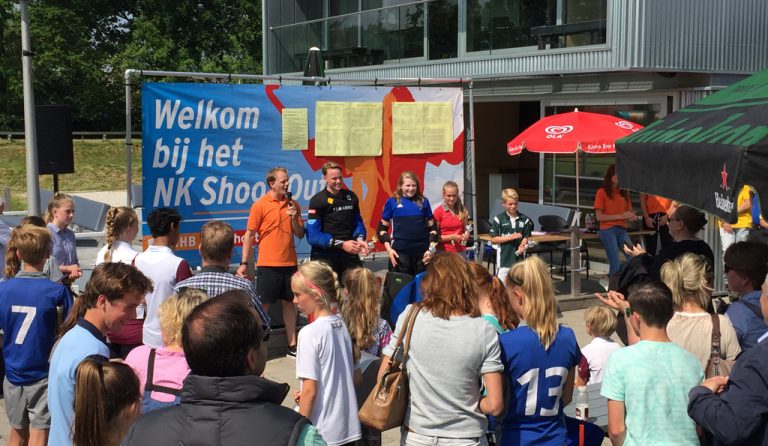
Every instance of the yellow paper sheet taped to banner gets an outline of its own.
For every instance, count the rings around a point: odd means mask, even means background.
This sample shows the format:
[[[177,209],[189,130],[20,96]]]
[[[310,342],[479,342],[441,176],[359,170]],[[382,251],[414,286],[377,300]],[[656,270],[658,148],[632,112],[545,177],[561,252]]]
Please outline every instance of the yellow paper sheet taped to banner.
[[[382,104],[377,102],[345,102],[317,101],[316,106],[315,133],[315,156],[380,156],[382,152]]]
[[[282,150],[308,150],[308,109],[304,108],[284,108],[282,112]]]
[[[453,107],[451,102],[395,102],[393,106],[393,154],[399,155],[406,154],[441,153],[449,153],[453,151]]]

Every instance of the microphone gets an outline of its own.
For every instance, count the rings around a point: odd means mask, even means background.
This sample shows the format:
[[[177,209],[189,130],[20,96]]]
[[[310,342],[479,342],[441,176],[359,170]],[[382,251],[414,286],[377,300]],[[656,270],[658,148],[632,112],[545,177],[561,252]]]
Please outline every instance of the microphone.
[[[288,205],[289,207],[293,207],[292,198],[292,192],[288,191],[286,194],[288,201]]]

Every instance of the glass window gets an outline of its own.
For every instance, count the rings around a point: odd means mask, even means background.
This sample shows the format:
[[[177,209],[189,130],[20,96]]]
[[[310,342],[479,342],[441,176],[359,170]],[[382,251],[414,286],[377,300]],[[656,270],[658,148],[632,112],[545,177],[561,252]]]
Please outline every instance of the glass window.
[[[424,57],[424,7],[422,3],[417,5],[411,5],[398,8],[400,13],[400,27],[399,29],[402,34],[402,58]]]
[[[574,23],[595,20],[602,20],[606,19],[607,11],[607,0],[568,0],[565,4],[564,19],[564,23]]]
[[[452,58],[456,58],[458,54],[457,46],[458,36],[458,0],[445,0],[428,3],[428,25],[429,60]]]
[[[294,58],[295,52],[294,35],[294,31],[293,27],[287,27],[275,29],[273,34],[274,38],[275,52],[276,61],[275,66],[275,72],[291,72],[300,71],[300,69],[297,65],[297,62]]]
[[[384,61],[386,46],[386,37],[385,22],[386,12],[380,11],[372,11],[361,14],[361,39],[362,47],[367,49],[367,58],[363,61],[363,65],[375,65],[382,64]]]
[[[467,18],[467,51],[484,51],[498,49],[521,47],[534,45],[536,41],[531,35],[531,27],[546,25],[549,8],[547,1],[541,0],[469,0]]]
[[[607,15],[607,0],[568,0],[564,6],[563,22],[567,24],[600,20],[605,20]],[[589,32],[578,34],[565,36],[565,46],[569,47],[586,45],[596,43],[605,43],[605,30],[593,32],[599,35],[594,36]]]
[[[281,0],[267,0],[267,26],[279,26],[282,24],[281,13]]]
[[[341,68],[357,66],[360,55],[362,49],[358,47],[358,22],[359,18],[356,16],[347,16],[328,20],[328,31],[329,41],[328,56],[331,68]]]
[[[382,0],[362,0],[362,10],[364,11],[373,9],[380,8],[384,5]]]
[[[322,2],[317,0],[295,0],[296,7],[295,10],[295,22],[298,23],[309,20],[322,19]]]
[[[294,2],[282,1],[280,6],[281,10],[281,24],[285,25],[294,23]]]
[[[358,11],[358,0],[329,0],[329,16],[331,17],[344,14],[352,13]],[[315,2],[320,3],[320,0],[314,0]]]
[[[490,27],[491,5],[491,0],[468,0],[467,25],[467,40],[466,44],[468,52],[481,51],[486,51],[490,49]]]

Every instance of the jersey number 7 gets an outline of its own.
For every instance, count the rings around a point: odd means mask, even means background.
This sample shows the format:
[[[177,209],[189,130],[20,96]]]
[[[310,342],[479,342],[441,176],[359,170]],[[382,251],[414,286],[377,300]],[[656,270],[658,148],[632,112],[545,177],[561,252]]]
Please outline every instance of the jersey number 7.
[[[24,340],[35,317],[37,308],[28,306],[19,306],[13,305],[10,310],[14,313],[21,313],[25,314],[24,319],[18,332],[16,336],[15,343],[18,344],[23,344]]]

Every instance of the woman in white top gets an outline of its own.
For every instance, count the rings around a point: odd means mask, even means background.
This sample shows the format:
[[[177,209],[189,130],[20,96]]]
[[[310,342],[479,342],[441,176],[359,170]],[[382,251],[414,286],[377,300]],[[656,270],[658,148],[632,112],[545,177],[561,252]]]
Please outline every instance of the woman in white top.
[[[95,266],[107,262],[119,262],[131,265],[138,252],[131,247],[131,243],[138,233],[138,217],[136,213],[132,208],[122,206],[120,207],[112,207],[107,214],[105,223],[106,235],[106,245],[98,252]]]
[[[424,297],[414,323],[406,366],[409,380],[410,398],[401,434],[401,445],[443,444],[442,439],[450,439],[450,444],[455,446],[486,445],[487,415],[499,416],[503,408],[502,381],[502,367],[497,333],[493,326],[479,317],[474,283],[467,263],[458,253],[443,252],[436,255],[429,263],[421,285]],[[378,379],[388,370],[395,346],[410,308],[407,308],[398,319],[396,329],[389,343],[385,348]],[[487,391],[482,397],[480,386],[481,376]]]
[[[132,241],[138,233],[138,216],[132,208],[122,206],[109,208],[105,222],[106,244],[99,252],[95,263],[96,267],[102,263],[122,263],[134,266],[134,260],[138,254],[131,246]],[[142,345],[142,337],[145,305],[143,303],[136,308],[136,318],[128,320],[118,332],[110,332],[109,337],[111,354],[113,358],[120,357],[124,360],[133,348]]]
[[[692,253],[686,253],[672,261],[665,263],[661,269],[661,278],[672,292],[676,312],[667,325],[667,333],[670,339],[693,354],[705,369],[711,353],[711,338],[713,326],[711,316],[706,310],[711,298],[711,290],[712,270],[706,258]],[[721,358],[733,361],[741,351],[735,331],[729,319],[718,314],[721,338],[720,344]]]

